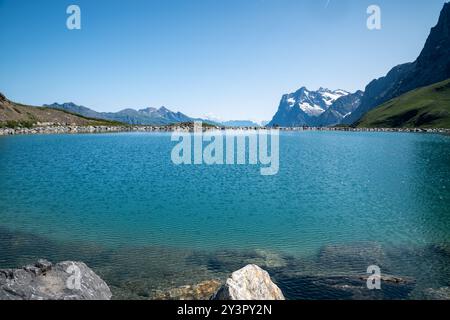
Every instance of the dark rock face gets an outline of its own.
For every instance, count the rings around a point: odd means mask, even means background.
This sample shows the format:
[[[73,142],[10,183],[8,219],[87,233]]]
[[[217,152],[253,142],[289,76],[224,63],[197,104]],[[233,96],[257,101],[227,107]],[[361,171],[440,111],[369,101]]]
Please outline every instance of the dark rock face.
[[[314,124],[315,126],[324,127],[337,125],[341,123],[345,117],[350,115],[361,105],[362,99],[364,92],[360,91],[355,92],[355,93],[342,97],[335,101],[331,107],[318,117]]]
[[[307,126],[310,121],[310,117],[300,109],[301,108],[296,107],[291,110],[287,108],[285,103],[281,102],[278,110],[273,119],[268,126],[296,127],[294,126]]]
[[[355,112],[343,120],[343,123],[347,124],[351,124],[358,120],[369,111],[394,97],[394,91],[398,91],[398,87],[407,75],[414,67],[414,63],[407,63],[395,67],[384,77],[371,81],[366,87],[364,96],[362,98],[361,104]]]
[[[409,91],[443,81],[450,78],[450,3],[446,3],[442,9],[438,23],[431,31],[424,48],[415,62],[403,64],[395,67],[384,77],[374,80],[366,87],[364,96],[362,100],[361,105],[354,113],[342,121],[346,124],[352,124],[356,122],[365,114],[374,108],[391,99],[399,96]]]
[[[420,86],[424,86],[442,81],[450,77],[450,3],[446,3],[442,9],[438,23],[432,30],[421,53],[415,63],[415,67],[412,73],[409,74],[406,80],[399,87],[399,93],[404,93]]]
[[[354,93],[340,98],[334,102],[330,109],[335,111],[342,115],[345,115],[353,112],[360,105],[362,97],[363,97],[364,93],[364,92],[360,90]]]
[[[36,264],[26,266],[20,269],[12,269],[0,270],[0,300],[110,300],[112,296],[110,289],[105,282],[83,263],[79,262],[62,262],[54,265],[46,260],[39,260]]]

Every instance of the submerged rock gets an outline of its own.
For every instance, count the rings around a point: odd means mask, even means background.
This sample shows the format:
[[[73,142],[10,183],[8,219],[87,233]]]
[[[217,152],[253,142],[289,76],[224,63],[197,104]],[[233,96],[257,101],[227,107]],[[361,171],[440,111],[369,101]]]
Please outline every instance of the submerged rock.
[[[340,270],[345,272],[352,271],[359,272],[367,269],[368,266],[375,265],[382,267],[386,266],[387,258],[386,253],[381,245],[376,243],[354,243],[356,244],[334,245],[328,245],[323,247],[319,250],[317,262],[321,266],[326,269],[335,271]]]
[[[176,288],[170,290],[166,292],[157,292],[153,297],[153,299],[158,300],[209,300],[212,295],[220,288],[221,282],[214,280],[205,281],[195,285],[189,285]]]
[[[261,261],[259,262],[261,263],[255,263],[259,266],[266,268],[279,268],[286,267],[287,263],[285,259],[281,254],[276,252],[259,249],[254,250],[258,256],[257,260]]]
[[[370,290],[367,286],[367,279],[368,275],[312,275],[280,273],[276,275],[277,283],[283,290],[285,297],[290,300],[401,300],[410,299],[411,294],[416,287],[416,283],[414,279],[405,277],[389,276],[381,276],[381,290]]]
[[[256,265],[247,265],[247,266],[233,273],[230,278],[228,278],[226,282],[216,293],[212,298],[212,300],[285,300],[284,296],[280,289],[272,281],[268,273]]]
[[[20,269],[10,269],[0,270],[0,300],[110,300],[112,295],[110,290],[106,283],[88,267],[83,262],[72,262],[68,261],[55,264],[45,260],[39,260],[36,264],[26,266]]]
[[[435,289],[431,289],[433,288],[427,289],[426,289],[424,293],[425,299],[432,300],[450,300],[450,287],[441,287],[443,288]]]

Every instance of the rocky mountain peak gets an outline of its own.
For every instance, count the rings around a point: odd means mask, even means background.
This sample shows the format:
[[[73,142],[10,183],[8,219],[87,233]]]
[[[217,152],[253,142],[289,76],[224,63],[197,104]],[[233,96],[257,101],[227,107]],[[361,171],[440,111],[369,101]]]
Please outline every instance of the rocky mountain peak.
[[[160,107],[158,111],[161,112],[167,113],[168,112],[172,112],[164,106],[163,106],[161,107]]]
[[[292,93],[283,95],[277,113],[268,125],[294,126],[313,125],[319,116],[324,113],[338,100],[346,96],[350,95],[350,93],[342,89],[332,90],[322,87],[315,91],[308,90],[306,87],[301,87],[300,89]]]
[[[147,107],[149,108],[146,108],[138,110],[139,112],[148,113],[150,114],[151,113],[157,112],[158,110],[158,109],[151,107]]]
[[[436,66],[436,71],[441,73],[445,72],[450,75],[450,64],[449,60],[450,54],[450,3],[445,3],[441,13],[437,25],[431,29],[430,34],[426,42],[422,51],[416,61],[417,69],[427,68],[431,64]]]

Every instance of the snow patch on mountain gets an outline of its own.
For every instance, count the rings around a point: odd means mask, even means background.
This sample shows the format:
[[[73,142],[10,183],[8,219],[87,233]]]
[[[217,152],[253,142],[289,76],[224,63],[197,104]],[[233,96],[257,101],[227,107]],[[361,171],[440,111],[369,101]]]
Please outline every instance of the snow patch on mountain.
[[[317,117],[324,112],[337,100],[342,97],[351,94],[346,91],[341,89],[335,90],[330,90],[325,88],[321,88],[316,91],[310,91],[304,87],[299,90],[293,93],[284,96],[283,99],[287,105],[291,108],[298,107],[309,116]]]
[[[359,91],[354,94],[342,89],[332,90],[322,87],[315,91],[308,90],[305,86],[295,92],[283,95],[277,112],[268,126],[283,126],[287,127],[300,126],[329,126],[339,124],[345,116],[352,113],[360,104],[363,92]]]

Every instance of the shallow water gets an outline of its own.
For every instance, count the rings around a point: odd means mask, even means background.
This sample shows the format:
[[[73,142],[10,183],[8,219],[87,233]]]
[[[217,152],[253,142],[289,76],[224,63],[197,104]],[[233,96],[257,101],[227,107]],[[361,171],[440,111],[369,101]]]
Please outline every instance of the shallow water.
[[[302,132],[280,134],[280,174],[273,176],[260,176],[259,166],[174,166],[169,158],[173,144],[168,134],[65,135],[0,137],[0,267],[13,267],[44,257],[57,261],[67,259],[85,261],[112,286],[116,297],[151,298],[156,291],[216,278],[223,279],[229,273],[249,263],[257,263],[268,270],[289,298],[343,298],[404,298],[421,297],[425,289],[449,286],[450,267],[450,137],[437,135],[387,133]],[[387,288],[381,293],[368,293],[364,288],[350,291],[335,289],[347,283],[362,286],[353,276],[364,274],[370,264],[380,265],[384,273],[413,278],[407,286]]]

